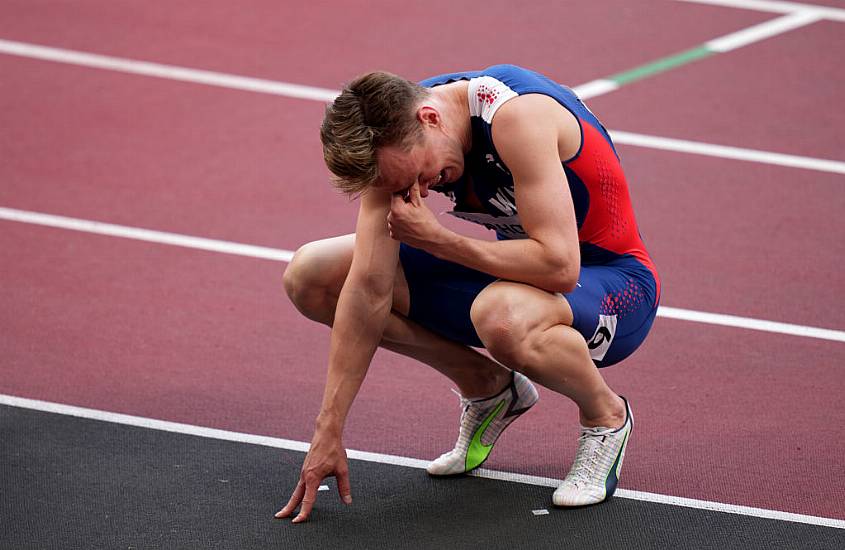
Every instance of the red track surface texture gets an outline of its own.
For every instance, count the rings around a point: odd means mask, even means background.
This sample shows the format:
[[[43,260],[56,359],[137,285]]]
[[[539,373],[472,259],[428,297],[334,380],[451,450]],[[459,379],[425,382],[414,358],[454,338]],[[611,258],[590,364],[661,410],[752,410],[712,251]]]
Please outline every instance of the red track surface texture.
[[[308,441],[322,391],[329,331],[298,316],[280,289],[284,264],[0,221],[0,393],[260,434]],[[0,133],[0,205],[201,236],[292,249],[312,239],[352,231],[355,207],[327,187],[316,131],[323,111],[316,103],[1,56],[0,126],[11,131]],[[0,38],[334,88],[361,71],[381,66],[413,77],[506,61],[526,64],[572,85],[613,74],[773,17],[767,14],[673,2],[633,4],[622,0],[568,9],[535,4],[515,10],[500,1],[457,13],[452,3],[405,7],[395,3],[367,3],[346,14],[333,5],[277,7],[277,2],[172,4],[166,13],[137,4],[5,2],[0,9]],[[840,482],[845,350],[841,343],[659,319],[647,343],[630,361],[605,371],[613,387],[631,399],[637,421],[622,482],[625,488],[842,518],[845,489]],[[841,176],[620,146],[643,235],[662,273],[665,305],[843,329],[841,257],[845,251],[845,195]],[[836,70],[845,22],[820,24],[645,80],[590,103],[610,128],[841,159],[843,86]],[[406,359],[380,351],[350,418],[344,442],[350,448],[422,458],[434,457],[453,443],[459,410],[446,380]],[[487,467],[561,478],[572,458],[577,430],[575,408],[562,398],[543,391],[541,405],[508,430]]]

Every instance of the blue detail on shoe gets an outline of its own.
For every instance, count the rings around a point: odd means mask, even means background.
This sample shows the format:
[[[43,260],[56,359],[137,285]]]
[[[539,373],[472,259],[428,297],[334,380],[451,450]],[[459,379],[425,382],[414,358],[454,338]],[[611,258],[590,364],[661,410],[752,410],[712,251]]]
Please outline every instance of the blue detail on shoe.
[[[612,466],[605,483],[606,498],[611,497],[615,492],[619,479],[617,474],[617,470],[620,460],[623,455],[627,443],[628,435],[626,434],[625,440]]]
[[[626,407],[626,417],[625,424],[619,428],[620,430],[625,428],[629,422],[631,424],[620,449],[607,477],[605,484],[606,498],[613,496],[617,487],[619,479],[618,474],[618,470],[625,451],[630,434],[633,428],[633,420],[627,400],[623,397],[622,397]]]

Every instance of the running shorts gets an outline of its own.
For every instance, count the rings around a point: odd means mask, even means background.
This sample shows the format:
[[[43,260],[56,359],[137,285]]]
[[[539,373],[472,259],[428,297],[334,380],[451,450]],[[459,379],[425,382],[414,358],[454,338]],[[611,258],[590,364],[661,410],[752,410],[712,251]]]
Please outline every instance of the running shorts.
[[[594,362],[599,367],[610,366],[630,356],[643,342],[653,323],[659,299],[654,278],[650,271],[631,256],[622,256],[602,265],[582,265],[577,286],[572,292],[558,295],[569,302],[573,315],[573,326],[585,339]],[[483,347],[470,319],[470,309],[477,295],[488,285],[498,279],[493,276],[455,263],[440,259],[426,252],[403,243],[400,248],[400,259],[410,291],[410,305],[409,318],[429,330],[449,339],[469,346]]]

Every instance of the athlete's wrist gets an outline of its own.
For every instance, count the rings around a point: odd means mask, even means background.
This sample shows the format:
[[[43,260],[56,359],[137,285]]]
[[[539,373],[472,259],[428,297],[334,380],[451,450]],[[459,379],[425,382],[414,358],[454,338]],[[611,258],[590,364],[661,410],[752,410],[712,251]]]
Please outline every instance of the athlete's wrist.
[[[318,415],[315,422],[315,431],[340,438],[342,432],[345,419],[343,416],[336,412],[328,410],[322,410]]]

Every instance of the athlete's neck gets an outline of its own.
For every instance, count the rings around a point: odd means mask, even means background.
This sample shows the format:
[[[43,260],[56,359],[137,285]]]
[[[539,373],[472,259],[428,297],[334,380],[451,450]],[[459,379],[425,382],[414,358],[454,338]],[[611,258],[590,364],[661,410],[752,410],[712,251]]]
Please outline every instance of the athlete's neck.
[[[441,110],[443,119],[448,129],[460,142],[465,155],[469,152],[472,146],[472,133],[468,97],[468,81],[458,81],[432,88],[431,93]]]

